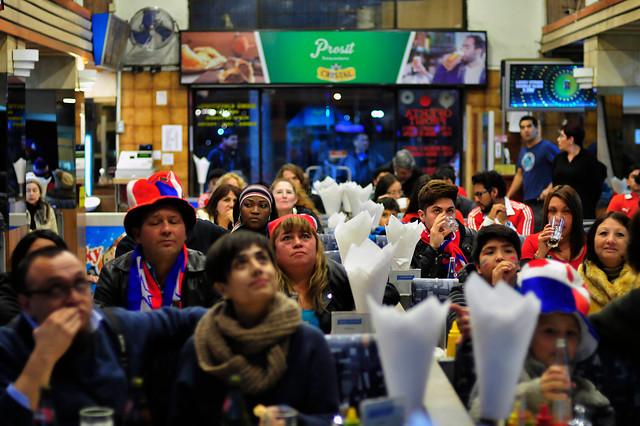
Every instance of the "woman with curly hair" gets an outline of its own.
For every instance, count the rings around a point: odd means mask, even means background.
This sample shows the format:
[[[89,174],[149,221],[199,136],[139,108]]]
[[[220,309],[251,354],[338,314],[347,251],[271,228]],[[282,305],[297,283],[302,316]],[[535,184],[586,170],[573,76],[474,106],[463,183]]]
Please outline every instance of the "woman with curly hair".
[[[303,320],[321,329],[326,333],[331,332],[331,311],[350,311],[355,309],[355,304],[346,272],[343,266],[325,256],[323,246],[316,233],[316,222],[311,216],[290,214],[274,221],[269,224],[269,233],[272,247],[275,253],[278,276],[278,284],[281,291],[288,295],[297,295],[297,299],[303,313]]]

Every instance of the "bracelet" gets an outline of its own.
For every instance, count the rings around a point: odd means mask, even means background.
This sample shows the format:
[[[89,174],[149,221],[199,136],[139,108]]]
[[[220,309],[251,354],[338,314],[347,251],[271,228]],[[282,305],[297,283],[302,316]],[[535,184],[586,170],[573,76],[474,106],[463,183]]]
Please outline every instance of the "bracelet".
[[[533,259],[539,259],[539,257],[537,255],[537,251],[536,251],[533,256]]]

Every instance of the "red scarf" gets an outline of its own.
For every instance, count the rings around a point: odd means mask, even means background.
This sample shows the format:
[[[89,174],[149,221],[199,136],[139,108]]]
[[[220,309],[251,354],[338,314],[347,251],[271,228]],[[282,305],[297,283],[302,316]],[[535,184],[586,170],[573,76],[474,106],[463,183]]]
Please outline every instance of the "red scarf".
[[[440,250],[447,254],[449,254],[442,259],[443,264],[448,265],[451,257],[456,258],[456,272],[458,272],[467,264],[467,260],[459,246],[460,238],[460,232],[458,228],[454,233],[450,234],[451,238],[447,239],[446,236],[444,242],[440,245]],[[430,244],[430,232],[426,228],[421,235],[421,240],[427,244]]]

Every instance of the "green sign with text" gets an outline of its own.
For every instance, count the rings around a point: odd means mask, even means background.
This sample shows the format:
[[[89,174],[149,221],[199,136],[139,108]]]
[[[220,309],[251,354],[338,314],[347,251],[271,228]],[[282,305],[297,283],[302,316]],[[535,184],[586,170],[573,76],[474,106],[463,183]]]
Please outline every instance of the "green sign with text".
[[[406,32],[282,32],[260,33],[270,83],[361,83],[374,84],[395,83],[409,39],[410,33]]]

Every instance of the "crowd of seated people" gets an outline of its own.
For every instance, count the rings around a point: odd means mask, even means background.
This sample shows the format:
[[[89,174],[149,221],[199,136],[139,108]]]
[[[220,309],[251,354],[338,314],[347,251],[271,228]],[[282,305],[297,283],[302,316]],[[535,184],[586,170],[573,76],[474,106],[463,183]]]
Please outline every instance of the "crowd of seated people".
[[[299,424],[329,424],[339,409],[337,382],[330,352],[323,335],[331,332],[331,312],[356,310],[349,278],[342,264],[326,257],[321,239],[323,207],[296,165],[284,165],[271,185],[219,182],[198,215],[183,196],[181,184],[173,172],[160,172],[128,186],[130,206],[123,223],[127,236],[115,259],[103,266],[93,293],[83,264],[67,250],[63,240],[51,231],[38,230],[27,235],[16,247],[11,259],[11,271],[0,279],[0,401],[0,424],[29,424],[44,385],[51,385],[59,424],[77,424],[79,409],[89,406],[112,406],[119,421],[126,413],[128,381],[138,376],[155,385],[148,390],[155,424],[219,424],[232,376],[239,376],[241,390],[249,406],[266,405],[263,416],[277,416],[279,405],[289,405],[299,412]],[[535,234],[532,209],[507,197],[505,180],[496,172],[480,172],[473,177],[475,208],[460,212],[460,190],[447,167],[440,168],[438,178],[421,174],[402,150],[394,157],[392,170],[378,179],[374,200],[384,205],[379,227],[385,227],[393,214],[425,225],[410,265],[425,278],[448,278],[453,270],[460,283],[451,290],[452,305],[448,325],[455,319],[460,332],[453,385],[473,417],[478,413],[470,318],[464,295],[465,281],[474,272],[492,286],[502,281],[522,293],[533,292],[543,304],[517,390],[536,414],[541,405],[572,389],[575,401],[584,405],[595,424],[613,424],[640,414],[637,385],[628,382],[639,375],[634,360],[640,350],[637,327],[640,269],[640,218],[612,211],[600,217],[585,233],[580,195],[569,184],[549,187],[542,205],[541,230]],[[567,338],[572,377],[554,367],[550,348],[558,337]],[[400,301],[397,289],[388,282],[383,303],[395,305]],[[551,289],[531,278],[549,272],[556,278]],[[551,225],[561,218],[564,224],[557,244],[549,244],[556,229]],[[407,194],[409,208],[404,216],[396,199]]]

